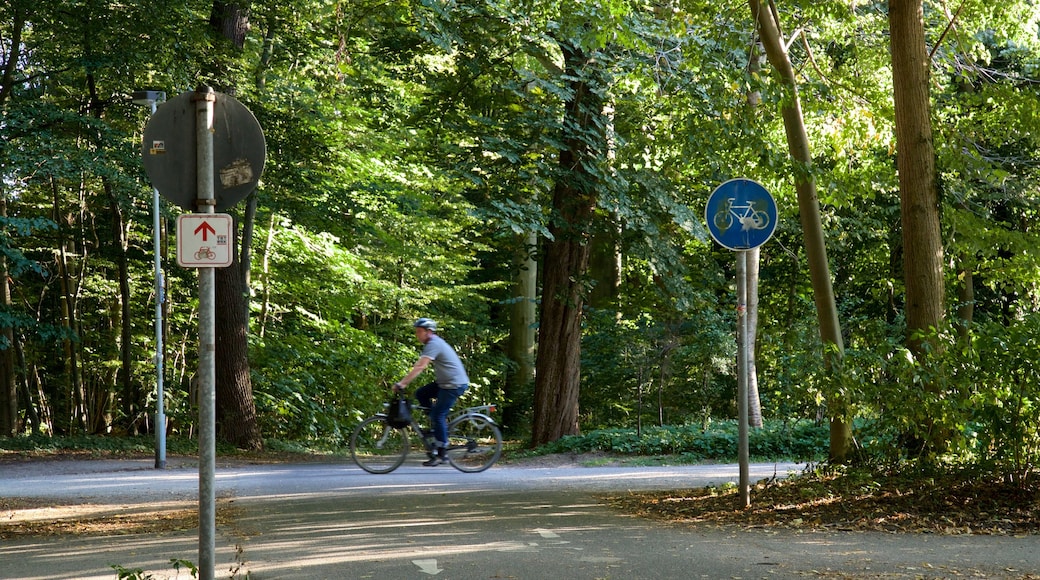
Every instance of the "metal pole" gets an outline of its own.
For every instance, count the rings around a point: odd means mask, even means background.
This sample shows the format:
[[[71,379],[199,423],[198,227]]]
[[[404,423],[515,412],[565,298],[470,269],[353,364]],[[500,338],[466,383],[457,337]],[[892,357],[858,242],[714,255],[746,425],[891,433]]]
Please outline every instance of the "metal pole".
[[[738,383],[738,449],[740,508],[750,507],[749,460],[748,427],[748,357],[747,330],[748,319],[747,314],[747,251],[737,251],[737,340],[738,352],[737,361]]]
[[[161,230],[159,192],[158,188],[153,187],[153,232],[154,246],[153,250],[156,304],[155,309],[155,329],[156,345],[155,360],[156,364],[155,469],[162,469],[166,468],[166,424],[164,398],[164,350],[163,313],[165,302],[165,286],[163,276],[161,257]],[[141,90],[132,92],[132,103],[149,106],[151,118],[155,115],[158,103],[167,99],[164,91]]]
[[[164,406],[164,354],[163,331],[163,308],[165,301],[165,287],[162,270],[160,241],[161,233],[160,196],[158,189],[153,187],[153,243],[155,286],[155,333],[156,351],[155,355],[156,369],[156,413],[155,418],[156,442],[155,469],[166,469],[166,422]],[[151,100],[151,116],[155,114],[157,107],[157,100]]]
[[[199,405],[199,575],[200,580],[213,580],[215,568],[215,390],[215,270],[211,267],[199,268],[199,387],[198,391]],[[196,110],[197,213],[214,213],[214,200],[213,121],[216,96],[211,87],[199,87],[195,93]]]

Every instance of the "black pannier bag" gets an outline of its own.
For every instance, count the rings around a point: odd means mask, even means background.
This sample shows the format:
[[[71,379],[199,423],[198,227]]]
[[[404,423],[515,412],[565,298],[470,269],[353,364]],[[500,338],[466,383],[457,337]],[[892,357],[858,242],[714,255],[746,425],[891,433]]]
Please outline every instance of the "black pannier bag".
[[[397,394],[390,402],[387,414],[387,423],[394,428],[402,428],[406,427],[410,424],[412,419],[411,412],[411,402],[405,397]]]

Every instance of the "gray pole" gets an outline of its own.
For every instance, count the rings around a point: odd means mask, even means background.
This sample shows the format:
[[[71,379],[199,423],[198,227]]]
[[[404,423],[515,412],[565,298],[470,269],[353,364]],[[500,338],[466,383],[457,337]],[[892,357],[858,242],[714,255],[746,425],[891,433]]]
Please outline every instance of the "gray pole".
[[[155,324],[156,350],[155,354],[156,372],[155,453],[155,469],[162,469],[166,468],[166,424],[164,398],[164,355],[163,326],[163,310],[165,302],[165,287],[161,259],[161,228],[159,191],[158,187],[153,187],[153,234],[154,246],[153,250],[156,304],[155,309]],[[132,103],[150,106],[150,116],[154,118],[158,103],[167,99],[164,91],[141,90],[132,92]]]
[[[215,568],[215,395],[215,272],[213,267],[199,268],[199,386],[198,390],[199,414],[199,579],[204,580],[213,580]],[[195,93],[196,115],[197,213],[213,213],[215,201],[214,194],[214,169],[213,132],[215,93],[211,87],[199,87]]]
[[[155,303],[155,326],[156,348],[155,358],[156,366],[156,407],[155,424],[156,434],[155,469],[166,469],[166,421],[164,407],[164,360],[163,327],[163,305],[165,301],[165,288],[161,260],[161,224],[159,190],[153,187],[153,246],[156,302]],[[154,99],[151,103],[151,114],[155,115],[157,104]]]
[[[737,251],[737,342],[738,350],[737,363],[738,385],[738,449],[740,508],[750,508],[749,462],[748,427],[748,379],[747,308],[747,251]]]

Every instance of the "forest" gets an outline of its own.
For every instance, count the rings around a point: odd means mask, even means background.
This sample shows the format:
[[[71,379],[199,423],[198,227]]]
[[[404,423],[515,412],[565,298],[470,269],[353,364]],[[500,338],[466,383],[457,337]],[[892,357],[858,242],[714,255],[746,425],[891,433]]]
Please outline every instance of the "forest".
[[[7,0],[0,10],[0,436],[152,433],[158,377],[162,377],[168,434],[194,436],[193,385],[198,365],[198,271],[177,266],[175,220],[184,211],[164,198],[153,216],[153,189],[142,166],[142,135],[152,110],[133,101],[134,91],[162,91],[167,100],[205,85],[239,100],[254,114],[264,132],[267,165],[255,191],[226,212],[235,217],[234,263],[217,271],[217,410],[220,438],[244,448],[260,448],[266,438],[338,441],[385,400],[386,387],[407,373],[418,352],[410,324],[420,316],[433,318],[463,358],[473,382],[467,400],[498,403],[508,436],[537,445],[598,428],[705,424],[737,417],[737,316],[748,316],[753,421],[829,424],[832,458],[866,454],[926,457],[989,467],[1013,479],[1029,478],[1040,459],[1040,247],[1036,227],[1040,203],[1040,4],[1034,0],[747,1],[315,0]],[[714,188],[733,178],[754,179],[776,198],[779,216],[774,237],[747,255],[748,304],[737,304],[736,256],[709,237],[704,205]]]

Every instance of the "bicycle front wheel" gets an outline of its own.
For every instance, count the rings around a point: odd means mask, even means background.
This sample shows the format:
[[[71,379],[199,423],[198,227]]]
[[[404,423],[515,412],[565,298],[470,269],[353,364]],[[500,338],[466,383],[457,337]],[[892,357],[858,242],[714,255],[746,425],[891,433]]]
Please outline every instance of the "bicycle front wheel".
[[[448,445],[446,449],[446,456],[453,467],[464,472],[481,472],[492,466],[501,457],[502,447],[502,437],[499,428],[492,422],[482,417],[474,416],[463,416],[451,423],[448,428]]]
[[[350,444],[351,455],[356,464],[368,473],[379,474],[387,473],[399,467],[406,459],[409,449],[409,438],[406,429],[396,429],[386,423],[385,417],[375,416],[364,420],[355,430],[351,437]]]

